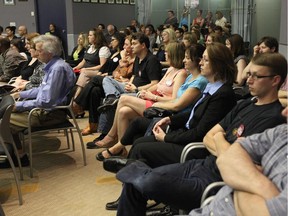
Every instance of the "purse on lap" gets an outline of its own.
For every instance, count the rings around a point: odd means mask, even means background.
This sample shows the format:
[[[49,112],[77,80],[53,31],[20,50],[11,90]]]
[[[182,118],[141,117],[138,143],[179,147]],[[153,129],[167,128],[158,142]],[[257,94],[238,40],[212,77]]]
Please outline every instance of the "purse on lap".
[[[173,115],[173,111],[164,109],[162,108],[154,107],[150,107],[146,109],[145,109],[143,113],[143,116],[147,118],[155,118],[159,117],[161,118]]]

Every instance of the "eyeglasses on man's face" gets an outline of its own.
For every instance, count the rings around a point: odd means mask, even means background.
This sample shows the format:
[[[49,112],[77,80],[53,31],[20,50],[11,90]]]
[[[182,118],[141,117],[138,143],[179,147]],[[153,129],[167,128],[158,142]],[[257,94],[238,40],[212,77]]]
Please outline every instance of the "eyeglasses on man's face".
[[[252,78],[253,80],[257,80],[263,78],[273,77],[276,76],[275,74],[271,75],[258,75],[255,73],[247,72],[246,75],[247,78]]]

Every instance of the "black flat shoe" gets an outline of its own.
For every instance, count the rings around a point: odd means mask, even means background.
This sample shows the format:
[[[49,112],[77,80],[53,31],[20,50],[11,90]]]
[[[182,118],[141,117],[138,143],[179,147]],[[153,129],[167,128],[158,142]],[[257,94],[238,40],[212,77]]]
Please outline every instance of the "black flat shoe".
[[[123,149],[121,149],[121,151],[117,153],[113,154],[108,148],[106,150],[110,156],[109,158],[117,156],[121,156],[123,152]],[[99,161],[104,161],[106,159],[103,155],[101,151],[100,153],[99,153],[96,155],[96,159]]]
[[[99,106],[97,109],[97,110],[99,113],[108,112],[106,111],[113,109],[111,108],[116,108],[117,105],[119,100],[118,98],[109,98],[107,99],[106,99],[104,103],[102,104],[104,105]]]
[[[27,154],[23,155],[20,159],[20,160],[22,167],[25,167],[30,165],[30,162]],[[5,158],[5,159],[1,161],[0,165],[0,169],[5,168],[11,168],[11,166],[7,158]],[[18,161],[15,155],[13,153],[12,156],[11,156],[15,167],[18,167],[19,166]]]
[[[86,144],[86,148],[89,149],[95,149],[104,148],[102,147],[101,147],[95,144],[96,142],[101,140],[108,134],[105,134],[101,133],[100,136],[99,136],[92,141],[93,142],[89,142]]]
[[[117,210],[119,202],[119,197],[117,200],[112,202],[108,202],[106,205],[106,210]]]

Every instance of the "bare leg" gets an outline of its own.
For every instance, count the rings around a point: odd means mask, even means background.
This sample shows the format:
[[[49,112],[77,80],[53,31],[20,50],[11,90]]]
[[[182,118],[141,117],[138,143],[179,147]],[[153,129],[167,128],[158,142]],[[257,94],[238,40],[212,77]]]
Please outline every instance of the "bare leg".
[[[144,109],[145,111],[146,105],[146,101],[138,98],[132,97],[123,97],[123,98],[119,104],[121,108],[117,110],[117,131],[119,139],[120,140],[123,135],[128,127],[131,120],[138,116],[142,116]],[[109,147],[109,151],[113,154],[116,154],[120,152],[124,147],[119,141],[117,144],[110,148]],[[105,158],[107,158],[110,156],[108,152],[107,151],[103,151],[102,153]]]

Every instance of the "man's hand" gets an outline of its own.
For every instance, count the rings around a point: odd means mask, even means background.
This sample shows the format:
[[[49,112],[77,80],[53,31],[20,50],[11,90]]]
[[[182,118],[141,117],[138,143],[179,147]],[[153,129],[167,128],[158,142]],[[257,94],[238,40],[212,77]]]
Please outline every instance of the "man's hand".
[[[127,83],[125,86],[125,90],[128,92],[135,92],[137,87],[133,84],[131,83]]]

